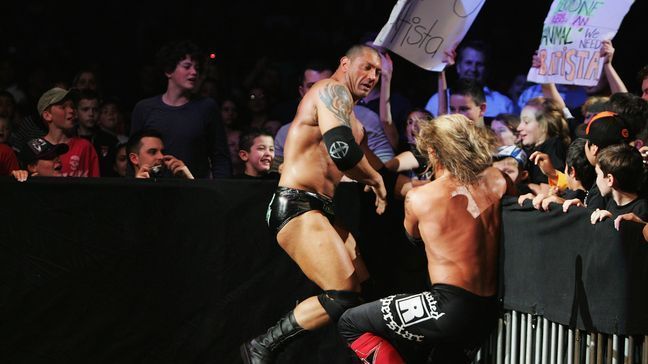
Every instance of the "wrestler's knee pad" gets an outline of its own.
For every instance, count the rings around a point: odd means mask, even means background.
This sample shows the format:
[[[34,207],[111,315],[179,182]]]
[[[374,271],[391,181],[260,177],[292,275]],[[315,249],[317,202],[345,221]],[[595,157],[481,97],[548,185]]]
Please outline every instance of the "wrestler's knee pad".
[[[344,291],[328,290],[317,296],[320,303],[333,322],[337,322],[342,314],[348,309],[359,305],[363,303],[363,300],[360,293],[351,291]]]

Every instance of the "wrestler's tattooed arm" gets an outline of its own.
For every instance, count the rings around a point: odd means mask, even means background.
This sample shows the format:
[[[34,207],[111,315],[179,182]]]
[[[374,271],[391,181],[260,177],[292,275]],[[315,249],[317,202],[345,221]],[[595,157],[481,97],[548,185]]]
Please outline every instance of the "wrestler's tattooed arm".
[[[353,102],[348,90],[343,86],[338,84],[330,83],[319,92],[319,97],[326,106],[344,126],[351,128],[351,113]]]

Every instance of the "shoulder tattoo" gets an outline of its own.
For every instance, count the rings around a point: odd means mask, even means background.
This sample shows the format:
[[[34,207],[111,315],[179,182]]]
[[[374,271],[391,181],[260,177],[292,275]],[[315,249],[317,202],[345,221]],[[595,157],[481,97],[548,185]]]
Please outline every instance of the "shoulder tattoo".
[[[339,120],[346,126],[351,127],[350,119],[353,102],[348,92],[344,86],[338,84],[328,83],[319,93],[319,97],[326,106],[336,117]]]

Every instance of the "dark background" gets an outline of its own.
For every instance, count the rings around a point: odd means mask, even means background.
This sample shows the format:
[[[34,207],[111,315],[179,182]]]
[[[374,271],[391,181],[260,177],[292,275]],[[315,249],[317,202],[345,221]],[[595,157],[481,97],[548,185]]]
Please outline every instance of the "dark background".
[[[114,0],[109,2],[28,0],[5,2],[0,17],[1,51],[18,59],[17,79],[24,85],[65,80],[69,82],[80,67],[89,65],[99,69],[105,93],[122,97],[127,105],[148,94],[139,87],[143,67],[151,63],[155,52],[161,44],[171,39],[191,38],[206,51],[215,53],[215,60],[222,71],[221,81],[226,89],[241,81],[263,55],[283,72],[285,94],[293,96],[295,69],[302,60],[318,57],[335,62],[351,43],[357,42],[368,32],[378,32],[387,20],[395,1],[367,0],[330,0],[322,2],[286,0],[262,1],[199,1],[187,0],[175,2]],[[484,39],[492,44],[493,52],[489,84],[500,91],[506,91],[514,75],[527,72],[533,51],[539,44],[542,25],[551,4],[549,0],[519,1],[488,0],[485,4],[465,39]],[[648,52],[638,32],[645,28],[644,19],[648,11],[647,1],[635,1],[613,42],[616,49],[614,65],[632,93],[640,91],[636,75],[640,68],[648,62]],[[423,70],[394,54],[395,68],[393,86],[417,105],[423,104],[436,88],[435,73]]]

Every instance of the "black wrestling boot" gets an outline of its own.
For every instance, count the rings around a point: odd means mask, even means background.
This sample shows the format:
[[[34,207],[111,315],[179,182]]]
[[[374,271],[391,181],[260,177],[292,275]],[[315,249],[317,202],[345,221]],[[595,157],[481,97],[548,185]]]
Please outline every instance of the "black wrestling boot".
[[[241,345],[240,351],[244,364],[265,364],[273,362],[277,350],[288,341],[305,331],[297,322],[291,310],[288,314],[280,319],[277,324],[268,329],[266,333],[259,336]]]

